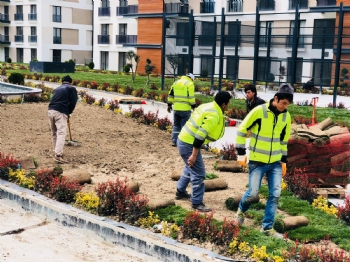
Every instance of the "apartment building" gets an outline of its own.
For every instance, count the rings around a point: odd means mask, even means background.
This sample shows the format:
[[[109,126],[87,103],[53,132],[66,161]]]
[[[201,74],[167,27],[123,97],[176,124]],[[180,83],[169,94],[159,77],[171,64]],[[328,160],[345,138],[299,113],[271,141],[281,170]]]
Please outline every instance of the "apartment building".
[[[93,21],[93,0],[47,0],[43,1],[39,0],[2,0],[0,3],[0,61],[6,61],[9,57],[14,62],[22,62],[27,63],[34,59],[41,61],[63,62],[71,59],[75,60],[77,64],[83,64],[87,61],[92,61]]]

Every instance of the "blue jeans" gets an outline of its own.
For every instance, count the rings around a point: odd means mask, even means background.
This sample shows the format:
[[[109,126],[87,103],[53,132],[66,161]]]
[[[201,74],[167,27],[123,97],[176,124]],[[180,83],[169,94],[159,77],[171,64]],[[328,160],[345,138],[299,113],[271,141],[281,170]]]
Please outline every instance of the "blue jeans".
[[[269,196],[266,205],[265,212],[262,224],[262,227],[264,230],[272,228],[274,223],[274,219],[279,199],[281,193],[282,171],[281,162],[280,161],[270,164],[260,165],[249,163],[249,185],[248,189],[243,196],[240,202],[239,207],[242,211],[242,212],[246,212],[249,208],[251,204],[250,200],[258,195],[261,184],[262,179],[265,173],[266,174],[268,183]]]
[[[204,163],[202,157],[201,152],[199,151],[195,162],[192,168],[189,167],[187,162],[192,153],[193,146],[189,144],[185,143],[178,139],[177,145],[180,155],[185,162],[185,166],[183,170],[182,174],[177,184],[177,189],[182,192],[186,191],[187,186],[191,181],[192,187],[192,192],[191,201],[193,205],[197,205],[202,203],[205,190],[204,181],[206,173]]]
[[[174,119],[173,122],[174,120],[172,131],[172,143],[176,144],[178,136],[182,128],[186,123],[190,117],[191,115],[191,111],[175,111],[174,109],[174,116],[173,114]]]

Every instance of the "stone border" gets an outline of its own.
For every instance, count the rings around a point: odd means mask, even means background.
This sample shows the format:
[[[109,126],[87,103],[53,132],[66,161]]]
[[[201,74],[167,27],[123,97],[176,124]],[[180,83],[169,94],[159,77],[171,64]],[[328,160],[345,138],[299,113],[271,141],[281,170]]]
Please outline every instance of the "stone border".
[[[7,200],[10,204],[14,204],[18,205],[28,212],[44,215],[50,220],[57,222],[65,226],[79,228],[83,229],[96,234],[104,240],[115,245],[119,245],[130,248],[139,253],[154,257],[162,261],[186,262],[217,261],[237,261],[235,260],[221,256],[215,253],[202,248],[183,244],[172,239],[149,231],[103,217],[97,216],[63,203],[58,202],[30,190],[0,179],[0,198]]]

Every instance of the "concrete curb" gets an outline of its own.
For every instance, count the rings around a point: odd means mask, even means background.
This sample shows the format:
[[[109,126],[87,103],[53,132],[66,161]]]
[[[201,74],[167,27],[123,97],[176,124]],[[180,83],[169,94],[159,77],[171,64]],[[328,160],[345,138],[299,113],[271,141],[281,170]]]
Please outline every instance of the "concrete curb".
[[[119,245],[130,248],[139,253],[148,255],[156,258],[162,261],[186,262],[195,261],[193,262],[208,261],[237,261],[226,257],[221,256],[205,249],[180,243],[174,240],[152,232],[112,220],[107,218],[94,215],[60,202],[50,199],[31,190],[26,189],[6,181],[0,179],[0,198],[7,200],[11,205],[15,204],[18,205],[28,212],[44,215],[50,220],[60,223],[65,226],[80,228],[95,234],[100,237],[105,241],[115,245]]]

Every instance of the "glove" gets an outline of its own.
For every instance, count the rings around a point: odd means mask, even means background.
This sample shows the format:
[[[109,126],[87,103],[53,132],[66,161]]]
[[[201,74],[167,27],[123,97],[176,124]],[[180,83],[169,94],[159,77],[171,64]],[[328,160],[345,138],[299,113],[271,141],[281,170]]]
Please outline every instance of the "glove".
[[[282,168],[282,175],[283,177],[286,173],[287,169],[286,167],[286,163],[282,162],[281,166]]]
[[[237,158],[237,162],[243,167],[245,167],[247,162],[247,158],[246,155],[238,155]]]
[[[172,106],[168,106],[167,111],[169,113],[173,112],[172,111]]]

